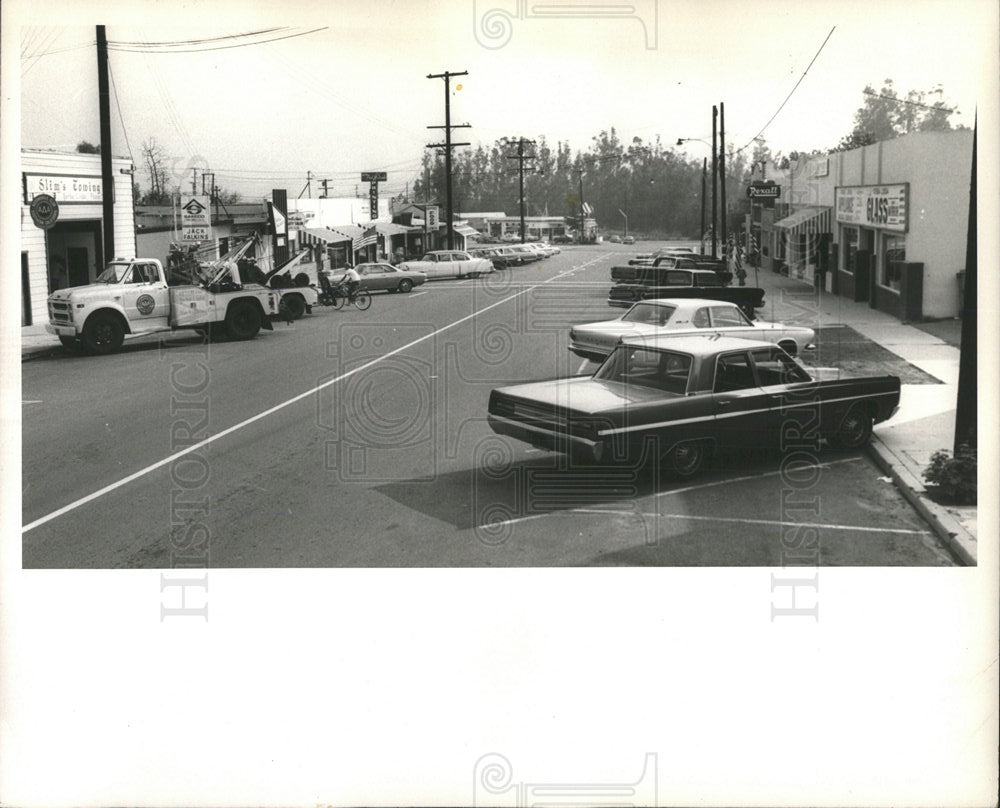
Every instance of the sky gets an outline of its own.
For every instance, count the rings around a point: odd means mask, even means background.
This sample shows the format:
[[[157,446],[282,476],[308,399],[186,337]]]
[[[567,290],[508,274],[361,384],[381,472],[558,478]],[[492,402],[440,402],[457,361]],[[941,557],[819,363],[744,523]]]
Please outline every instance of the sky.
[[[426,128],[444,123],[444,81],[425,76],[446,71],[469,73],[451,80],[451,122],[472,124],[454,132],[454,140],[488,144],[503,136],[545,137],[550,144],[565,140],[574,151],[588,148],[592,137],[613,126],[627,145],[635,137],[672,146],[679,137],[712,140],[712,104],[724,104],[727,142],[740,149],[761,133],[774,153],[829,148],[849,132],[865,86],[891,78],[900,94],[943,85],[946,100],[959,109],[952,122],[972,126],[976,105],[996,97],[997,6],[989,2],[833,2],[635,1],[539,3],[497,0],[454,2],[372,0],[325,3],[274,0],[263,9],[244,3],[113,2],[97,4],[15,3],[16,26],[4,25],[5,42],[17,34],[21,50],[21,146],[72,150],[80,140],[99,141],[95,24],[105,24],[112,43],[166,43],[222,37],[205,52],[184,52],[205,45],[124,46],[146,52],[111,51],[113,151],[134,158],[142,187],[150,185],[142,164],[142,145],[154,137],[168,155],[172,178],[190,183],[191,167],[212,168],[221,187],[257,199],[282,186],[292,195],[319,193],[315,180],[329,179],[331,196],[364,193],[359,174],[367,169],[388,171],[384,192],[397,194],[416,178],[425,145],[442,140],[442,130]],[[693,140],[682,148],[692,160],[711,154],[708,146]],[[231,38],[269,28],[280,30],[258,36]],[[540,17],[543,9],[556,9],[561,16]]]

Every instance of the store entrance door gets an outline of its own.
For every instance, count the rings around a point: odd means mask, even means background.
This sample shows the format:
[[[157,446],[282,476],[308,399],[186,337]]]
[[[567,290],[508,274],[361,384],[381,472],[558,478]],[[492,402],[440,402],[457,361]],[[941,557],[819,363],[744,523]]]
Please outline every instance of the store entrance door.
[[[47,234],[47,243],[50,289],[63,288],[67,286],[77,286],[92,283],[103,269],[103,258],[100,220],[84,220],[57,223]]]

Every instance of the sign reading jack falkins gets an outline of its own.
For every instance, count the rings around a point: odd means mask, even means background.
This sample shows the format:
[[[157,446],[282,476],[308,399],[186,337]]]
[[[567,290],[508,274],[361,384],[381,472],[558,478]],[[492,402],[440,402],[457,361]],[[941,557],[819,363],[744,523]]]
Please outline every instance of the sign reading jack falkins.
[[[908,182],[899,184],[837,187],[835,213],[837,222],[899,232],[908,232]]]

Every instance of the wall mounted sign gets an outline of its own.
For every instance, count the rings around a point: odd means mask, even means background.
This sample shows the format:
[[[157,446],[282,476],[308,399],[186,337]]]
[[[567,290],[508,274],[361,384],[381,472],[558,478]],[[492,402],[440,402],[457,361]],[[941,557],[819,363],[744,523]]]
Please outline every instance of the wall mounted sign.
[[[32,199],[30,206],[30,211],[33,222],[38,227],[45,230],[49,229],[54,226],[58,219],[59,215],[59,207],[57,202],[52,196],[45,194],[39,194]]]
[[[852,224],[898,232],[906,232],[908,228],[908,182],[899,184],[837,187],[836,192],[835,214],[837,223]]]
[[[775,199],[780,198],[781,187],[772,181],[766,182],[755,182],[750,184],[747,188],[747,196],[751,199]]]
[[[36,196],[44,194],[53,197],[61,204],[84,203],[101,203],[103,199],[103,188],[101,175],[68,175],[24,172],[23,176],[25,204],[29,204]]]

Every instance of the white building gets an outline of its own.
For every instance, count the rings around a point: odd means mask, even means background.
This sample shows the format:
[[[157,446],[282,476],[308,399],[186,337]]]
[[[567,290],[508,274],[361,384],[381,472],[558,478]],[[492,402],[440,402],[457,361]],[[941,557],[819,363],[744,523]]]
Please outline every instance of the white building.
[[[21,254],[22,326],[47,322],[47,297],[54,289],[92,283],[108,261],[117,256],[136,256],[136,247],[133,208],[133,189],[130,158],[112,158],[114,177],[114,256],[104,256],[103,192],[100,155],[25,149],[21,152],[22,185],[21,190]],[[51,227],[43,228],[36,225],[31,212],[32,200],[43,193],[53,197],[58,205],[58,217]]]

